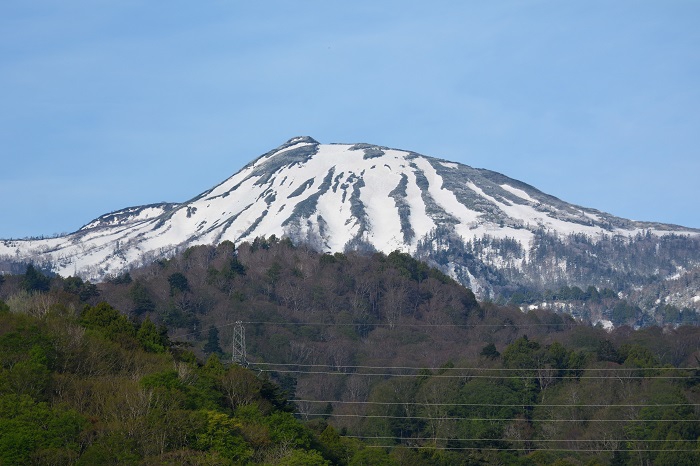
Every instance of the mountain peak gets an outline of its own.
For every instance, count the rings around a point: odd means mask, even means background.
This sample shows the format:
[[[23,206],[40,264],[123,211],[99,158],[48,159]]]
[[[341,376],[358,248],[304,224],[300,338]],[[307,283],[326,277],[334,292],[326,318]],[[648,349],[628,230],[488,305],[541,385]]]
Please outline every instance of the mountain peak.
[[[679,235],[700,238],[700,230],[626,220],[593,209],[572,205],[505,175],[407,151],[367,143],[345,144],[322,144],[309,136],[297,136],[254,160],[219,185],[184,203],[133,207],[101,216],[73,234],[44,240],[22,241],[0,241],[0,272],[4,262],[33,261],[62,274],[77,274],[95,281],[199,244],[215,245],[227,240],[238,243],[264,236],[286,237],[325,252],[356,250],[391,252],[397,249],[440,264],[444,270],[482,296],[489,296],[497,287],[528,285],[547,286],[565,283],[582,283],[587,272],[586,284],[603,284],[617,280],[618,275],[601,276],[614,266],[594,266],[612,254],[607,246],[615,238],[615,248],[644,233],[653,245],[643,250],[664,251],[666,237],[680,243]],[[646,256],[632,263],[648,264],[652,274],[665,269],[669,277],[700,262],[700,242],[688,239],[688,246],[666,263],[654,262]],[[546,283],[540,270],[542,257],[556,253],[547,263],[556,263]],[[633,259],[625,258],[618,261],[624,267]],[[582,250],[593,251],[593,255],[579,254]],[[640,254],[630,245],[629,254]],[[571,241],[582,242],[569,247]]]
[[[289,145],[303,143],[320,144],[318,141],[313,138],[309,136],[299,136],[291,138],[284,144],[284,146]]]

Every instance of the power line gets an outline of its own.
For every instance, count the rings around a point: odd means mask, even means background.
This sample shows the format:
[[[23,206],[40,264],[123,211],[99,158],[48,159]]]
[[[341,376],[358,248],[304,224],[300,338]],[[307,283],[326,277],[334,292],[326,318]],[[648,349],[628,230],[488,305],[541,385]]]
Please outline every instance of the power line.
[[[440,327],[456,327],[475,328],[492,327],[505,328],[512,327],[519,328],[542,327],[551,327],[568,325],[569,326],[579,326],[583,324],[575,322],[556,324],[518,324],[514,323],[490,324],[457,324],[453,323],[445,324],[436,324],[422,323],[418,324],[400,323],[348,323],[326,322],[287,322],[265,321],[251,321],[243,323],[254,325],[258,324],[281,325],[335,326],[345,326],[360,327],[364,326],[381,327],[425,327],[429,328]]]
[[[266,321],[242,321],[243,324],[258,325],[298,326],[322,326],[353,327],[388,327],[392,328],[397,327],[429,328],[448,327],[471,328],[525,328],[550,327],[563,325],[572,326],[578,326],[582,324],[576,323],[548,324],[518,324],[514,323],[490,324],[432,324],[424,323],[418,324],[396,323],[391,324],[387,323],[349,323],[327,322],[288,322]],[[201,334],[197,331],[179,335],[180,338]],[[228,323],[215,326],[218,329],[235,325],[237,323]]]
[[[549,452],[553,451],[576,452],[611,452],[622,451],[630,453],[659,452],[698,452],[698,449],[628,449],[612,448],[608,449],[598,448],[582,449],[560,448],[549,448],[545,449],[537,448],[523,448],[501,447],[455,447],[424,445],[412,448],[423,448],[429,450],[462,450],[485,451],[520,451],[531,452],[540,451]],[[365,445],[366,448],[375,448],[392,449],[401,445]]]
[[[318,417],[340,417],[363,418],[401,419],[424,420],[429,420],[450,421],[448,420],[486,422],[490,421],[497,422],[505,422],[524,421],[525,419],[521,418],[478,418],[456,417],[440,417],[418,416],[403,416],[381,415],[346,414],[306,413],[296,412],[293,414],[307,417],[311,416]],[[530,422],[700,422],[700,419],[526,419]]]
[[[257,369],[262,372],[279,373],[310,374],[341,375],[345,376],[350,375],[364,376],[399,377],[425,377],[429,374],[412,374],[378,373],[345,372],[335,371],[310,371],[283,369],[278,370],[266,369]],[[618,380],[635,379],[689,379],[695,376],[667,376],[663,375],[651,376],[644,376],[626,375],[623,377],[599,376],[565,376],[549,375],[548,377],[552,379],[567,380],[596,379]],[[500,379],[522,379],[523,376],[482,375],[464,374],[460,375],[430,374],[430,378],[477,378]]]
[[[646,443],[651,442],[661,443],[662,442],[689,442],[696,443],[697,439],[603,439],[543,439],[539,440],[529,439],[484,438],[464,438],[418,437],[373,436],[349,435],[344,435],[344,437],[371,440],[390,440],[413,441],[471,441],[469,442],[486,441],[519,442],[523,443],[527,442],[540,443],[571,442],[578,443],[611,442],[642,442]]]
[[[212,325],[212,327],[219,329],[221,329],[225,327],[228,327],[237,325],[241,321],[236,321],[236,322],[225,324],[216,325],[216,326]],[[199,331],[193,331],[195,332],[190,332],[185,334],[177,335],[176,339],[177,338],[182,338],[191,336],[195,335],[199,335],[202,333]],[[241,322],[245,324],[247,322]]]
[[[613,372],[622,371],[661,370],[700,370],[700,367],[689,367],[685,368],[671,367],[650,367],[646,368],[630,367],[608,368],[582,368],[578,369],[574,368],[564,369],[546,367],[534,368],[498,368],[476,367],[426,367],[404,366],[379,366],[357,365],[308,364],[286,363],[250,362],[251,365],[294,367],[322,367],[342,369],[371,369],[394,370],[420,370],[439,371],[454,370],[477,371],[496,371],[501,372],[516,371],[520,372],[525,371],[556,370],[579,371],[609,371]]]
[[[411,402],[387,402],[365,401],[316,400],[293,399],[289,402],[302,403],[349,404],[372,405],[386,405],[391,406],[395,405],[402,406],[440,406],[463,407],[520,407],[530,404],[525,403],[515,404],[491,403],[433,403]],[[537,407],[569,407],[573,408],[590,407],[688,407],[700,407],[700,404],[680,403],[656,404],[570,404],[536,404]]]

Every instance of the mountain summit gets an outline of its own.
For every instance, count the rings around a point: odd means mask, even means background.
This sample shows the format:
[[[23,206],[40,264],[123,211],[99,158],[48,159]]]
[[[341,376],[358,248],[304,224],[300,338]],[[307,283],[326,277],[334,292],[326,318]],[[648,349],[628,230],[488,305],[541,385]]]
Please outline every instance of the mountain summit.
[[[685,238],[684,249],[693,252],[700,230],[657,223],[631,221],[588,208],[573,205],[501,174],[411,152],[369,144],[322,144],[308,136],[293,138],[254,160],[219,185],[186,202],[155,204],[128,208],[99,217],[72,234],[54,238],[35,240],[7,240],[0,242],[0,256],[6,264],[20,261],[37,263],[64,275],[76,274],[96,281],[198,244],[216,244],[228,239],[236,244],[260,236],[285,236],[328,253],[356,249],[390,252],[396,249],[432,261],[483,297],[508,284],[571,283],[588,279],[584,267],[599,248],[616,238],[627,246],[643,237],[658,245],[672,238]],[[686,254],[685,263],[649,264],[649,269],[667,268],[670,275],[700,262],[700,253]],[[611,270],[627,266],[608,264]],[[590,244],[588,252],[580,250]]]

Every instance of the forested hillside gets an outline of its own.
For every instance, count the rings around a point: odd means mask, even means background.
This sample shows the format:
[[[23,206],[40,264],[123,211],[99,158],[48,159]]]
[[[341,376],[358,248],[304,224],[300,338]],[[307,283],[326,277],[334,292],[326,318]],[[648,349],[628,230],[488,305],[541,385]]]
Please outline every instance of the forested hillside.
[[[624,326],[612,332],[578,323],[566,314],[476,302],[473,294],[445,275],[404,254],[321,254],[272,237],[238,245],[189,248],[185,253],[95,285],[74,277],[48,277],[32,266],[22,275],[5,276],[0,284],[0,354],[2,358],[0,440],[4,464],[233,464],[237,462],[272,464],[698,464],[700,460],[700,330],[697,326],[653,327],[636,331]],[[239,321],[245,332],[248,369],[230,363],[233,335]],[[624,306],[624,301],[600,288],[594,290],[601,307]]]
[[[529,250],[513,238],[484,237],[465,241],[445,230],[437,229],[418,245],[417,257],[453,272],[460,282],[473,287],[482,296],[490,296],[503,302],[560,310],[591,323],[607,320],[616,326],[622,325],[641,326],[672,324],[697,324],[700,320],[697,304],[700,297],[698,258],[700,242],[696,237],[672,234],[661,236],[639,233],[632,235],[604,235],[596,239],[584,234],[560,235],[543,230],[536,230]],[[614,308],[620,303],[608,301],[601,307],[600,298],[625,296],[625,306]]]
[[[0,465],[115,465],[146,464],[150,465],[303,464],[325,465],[332,456],[327,438],[342,445],[332,429],[314,431],[294,418],[292,405],[288,403],[277,385],[239,366],[224,365],[214,354],[202,364],[197,361],[193,353],[172,342],[147,318],[137,325],[106,303],[85,307],[77,313],[72,299],[54,301],[45,309],[38,295],[21,310],[0,303]],[[363,449],[359,442],[348,440],[347,450],[350,457]]]
[[[98,281],[158,262],[174,274],[184,252],[193,247],[260,241],[260,236],[285,238],[286,245],[326,252],[353,255],[356,251],[380,252],[388,256],[397,249],[434,266],[473,291],[479,299],[552,309],[574,315],[593,324],[642,326],[697,323],[700,310],[700,230],[674,225],[629,220],[566,202],[502,174],[412,152],[369,144],[322,144],[309,136],[295,137],[255,159],[226,180],[183,203],[163,203],[129,207],[99,216],[75,232],[50,238],[0,239],[0,273],[22,273],[29,262],[57,273]],[[307,268],[290,275],[298,264],[278,262],[282,276],[277,284],[274,268],[266,278],[274,293],[287,308],[297,306],[299,301],[284,287],[297,282],[307,289],[315,271]],[[591,299],[549,299],[551,292],[566,287],[609,289],[630,305],[614,310]],[[388,286],[399,300],[404,297],[398,287]],[[264,257],[251,257],[253,272]],[[215,282],[231,278],[224,275],[210,278]],[[309,261],[296,252],[300,264]],[[383,302],[382,309],[389,310],[394,305]],[[200,272],[210,274],[209,263]]]

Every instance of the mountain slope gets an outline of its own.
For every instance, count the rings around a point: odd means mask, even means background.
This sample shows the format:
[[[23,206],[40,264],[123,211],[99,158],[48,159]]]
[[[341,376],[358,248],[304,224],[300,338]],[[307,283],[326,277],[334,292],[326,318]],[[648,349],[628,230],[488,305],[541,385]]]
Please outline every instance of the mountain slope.
[[[685,238],[680,263],[666,263],[670,275],[700,264],[697,241],[700,231],[678,226],[626,220],[596,210],[569,204],[516,180],[494,172],[400,150],[366,144],[321,144],[309,137],[298,137],[263,155],[214,188],[186,202],[133,207],[99,217],[76,232],[57,238],[34,240],[7,240],[0,242],[0,256],[7,261],[34,261],[64,275],[77,274],[96,281],[196,244],[217,244],[227,239],[236,243],[264,235],[277,235],[312,244],[316,249],[333,252],[359,248],[387,252],[398,250],[411,253],[438,264],[482,296],[492,296],[508,284],[545,286],[549,283],[575,282],[567,271],[570,251],[549,257],[540,248],[543,238],[569,244],[571,238],[583,238],[592,245],[614,238],[631,244],[636,236],[651,238],[658,243],[663,237]],[[551,267],[541,269],[547,259]]]

